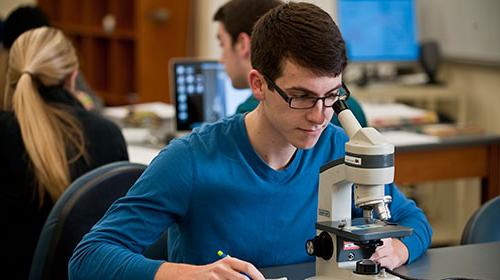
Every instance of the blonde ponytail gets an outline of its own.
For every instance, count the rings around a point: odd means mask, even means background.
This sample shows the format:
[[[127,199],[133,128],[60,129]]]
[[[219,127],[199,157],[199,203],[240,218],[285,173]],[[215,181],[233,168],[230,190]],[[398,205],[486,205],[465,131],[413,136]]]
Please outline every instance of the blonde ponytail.
[[[13,110],[18,120],[24,145],[28,154],[35,177],[41,206],[45,195],[47,192],[53,201],[57,200],[70,183],[70,163],[86,155],[84,137],[80,124],[75,117],[62,107],[45,102],[38,90],[38,85],[51,86],[62,85],[65,81],[78,66],[76,55],[72,46],[60,31],[53,28],[43,27],[23,33],[14,43],[11,49],[7,77],[7,92],[3,100],[4,106]],[[70,152],[73,158],[68,158]]]

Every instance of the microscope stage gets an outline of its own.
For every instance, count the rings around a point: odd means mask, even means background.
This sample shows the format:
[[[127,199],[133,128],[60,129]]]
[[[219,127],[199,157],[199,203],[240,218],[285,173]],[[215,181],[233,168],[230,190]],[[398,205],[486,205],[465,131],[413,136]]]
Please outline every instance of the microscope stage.
[[[354,241],[363,241],[378,240],[384,238],[400,238],[412,234],[413,229],[406,227],[384,222],[379,220],[367,220],[364,218],[355,218],[357,219],[342,221],[330,221],[320,222],[316,224],[316,229],[329,232],[337,236]]]

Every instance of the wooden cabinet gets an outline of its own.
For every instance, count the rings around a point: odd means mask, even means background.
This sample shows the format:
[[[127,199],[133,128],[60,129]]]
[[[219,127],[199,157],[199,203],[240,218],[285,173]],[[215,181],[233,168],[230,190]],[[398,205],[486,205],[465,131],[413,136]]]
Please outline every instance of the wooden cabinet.
[[[168,64],[170,58],[192,55],[192,6],[189,0],[178,1],[172,0],[87,0],[83,1],[71,0],[39,0],[38,4],[48,15],[53,25],[63,30],[73,42],[78,52],[80,60],[80,68],[91,87],[105,100],[106,105],[120,105],[141,102],[161,101],[169,103]]]

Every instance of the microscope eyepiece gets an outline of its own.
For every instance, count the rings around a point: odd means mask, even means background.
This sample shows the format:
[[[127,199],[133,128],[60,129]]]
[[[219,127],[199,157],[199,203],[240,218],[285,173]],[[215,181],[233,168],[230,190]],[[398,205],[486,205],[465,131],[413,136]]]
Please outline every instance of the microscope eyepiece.
[[[347,104],[346,106],[345,100],[339,98],[333,105],[332,107],[335,113],[335,114],[340,115],[338,114],[344,110],[348,109]]]

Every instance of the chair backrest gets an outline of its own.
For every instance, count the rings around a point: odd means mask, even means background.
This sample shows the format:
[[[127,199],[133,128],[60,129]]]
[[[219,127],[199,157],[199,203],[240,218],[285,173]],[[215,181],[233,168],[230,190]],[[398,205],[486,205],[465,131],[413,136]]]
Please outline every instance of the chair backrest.
[[[500,196],[497,196],[484,204],[476,211],[468,221],[463,232],[461,242],[462,245],[469,244],[500,241]]]
[[[129,189],[144,171],[146,166],[141,164],[126,162],[115,162],[100,167],[83,175],[73,182],[58,200],[51,211],[42,229],[32,263],[30,274],[30,279],[68,279],[68,263],[74,249],[82,238],[101,218],[114,201],[126,194]]]

